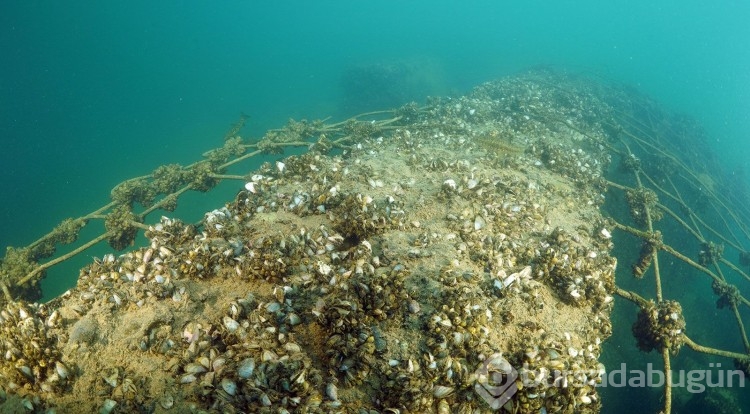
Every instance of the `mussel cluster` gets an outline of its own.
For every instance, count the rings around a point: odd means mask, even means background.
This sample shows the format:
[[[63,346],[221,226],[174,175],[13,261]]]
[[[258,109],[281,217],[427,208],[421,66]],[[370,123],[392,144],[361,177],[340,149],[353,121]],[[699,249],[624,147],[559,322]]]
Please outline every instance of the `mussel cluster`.
[[[657,303],[650,302],[640,310],[637,320],[632,327],[633,333],[637,340],[637,344],[640,349],[645,352],[649,352],[654,349],[661,351],[666,348],[673,354],[677,353],[684,342],[685,322],[679,302],[669,300],[665,300]]]
[[[19,302],[7,302],[0,312],[0,327],[2,334],[0,341],[0,382],[6,390],[24,397],[28,394],[33,397],[35,393],[48,394],[65,390],[74,373],[71,364],[64,362],[56,337],[50,332],[50,328],[59,325],[60,315],[54,311],[50,314],[44,305]]]

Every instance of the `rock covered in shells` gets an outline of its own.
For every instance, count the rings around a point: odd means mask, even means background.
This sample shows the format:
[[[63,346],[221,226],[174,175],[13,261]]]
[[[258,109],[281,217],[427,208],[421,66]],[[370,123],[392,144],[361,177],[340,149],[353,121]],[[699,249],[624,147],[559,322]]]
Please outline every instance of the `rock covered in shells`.
[[[595,412],[599,406],[596,391],[599,345],[608,335],[614,263],[599,232],[597,179],[607,160],[599,151],[579,152],[580,134],[519,113],[498,117],[508,105],[529,108],[530,102],[546,96],[536,83],[509,81],[481,86],[472,96],[436,104],[416,118],[420,125],[400,124],[381,136],[366,133],[339,155],[327,156],[314,152],[269,162],[249,175],[232,201],[209,212],[197,227],[166,216],[148,228],[149,244],[118,256],[109,254],[82,269],[78,285],[57,302],[61,316],[52,330],[71,337],[47,363],[42,378],[63,377],[59,364],[73,372],[57,355],[64,355],[77,363],[76,375],[67,375],[65,384],[96,391],[97,398],[86,406],[87,411],[144,410],[155,407],[180,412],[193,409],[224,412],[317,412],[371,410],[379,412],[486,412],[492,407],[477,394],[483,365],[507,374],[508,369],[493,362],[500,353],[513,368],[538,379],[546,372],[577,366],[593,370],[579,390],[527,385],[508,403],[517,412]],[[570,117],[577,128],[588,128],[594,145],[602,132],[577,117],[581,109],[561,108],[552,100],[537,103],[535,111]],[[53,387],[55,405],[63,411],[79,403],[72,393]],[[20,381],[25,374],[16,367],[19,357],[2,368]],[[28,330],[33,335],[48,334],[35,321]],[[31,387],[41,403],[46,390]],[[25,335],[13,319],[14,334]],[[503,99],[514,95],[515,104]]]

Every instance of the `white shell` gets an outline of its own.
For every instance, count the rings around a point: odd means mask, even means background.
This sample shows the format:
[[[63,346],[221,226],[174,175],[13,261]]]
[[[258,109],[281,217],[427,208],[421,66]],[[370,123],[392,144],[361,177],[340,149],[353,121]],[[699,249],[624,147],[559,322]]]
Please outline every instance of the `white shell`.
[[[17,369],[22,373],[33,380],[34,376],[31,370],[28,366],[24,365],[22,365],[17,367]]]
[[[289,313],[287,316],[289,324],[293,326],[295,326],[302,322],[301,321],[300,317],[295,313]]]
[[[505,273],[502,269],[497,275],[503,280],[496,279],[494,283],[495,288],[500,290],[506,288],[516,281],[527,280],[531,278],[531,270],[532,270],[530,266],[526,266],[520,271],[504,277]]]
[[[496,289],[501,290],[504,288],[503,283],[501,280],[495,279],[493,285]]]
[[[115,407],[118,403],[115,401],[110,399],[106,399],[103,404],[100,410],[99,409],[99,413],[104,414],[109,414]]]
[[[255,184],[254,182],[249,182],[245,184],[245,189],[250,192],[254,194],[256,193]]]
[[[365,240],[364,240],[360,243],[370,252],[372,252],[372,247],[369,241]]]
[[[262,405],[267,407],[272,405],[272,403],[270,399],[266,393],[263,393],[261,396],[261,403]]]
[[[502,282],[503,287],[507,287],[511,285],[514,282],[519,279],[519,274],[517,273],[513,273],[505,278]]]
[[[318,269],[318,271],[321,275],[326,276],[330,274],[332,270],[331,266],[326,263],[322,261],[318,261],[317,265]]]
[[[476,216],[474,222],[474,228],[476,231],[480,230],[485,227],[486,223],[484,219],[480,216]]]
[[[232,396],[234,396],[235,395],[237,390],[237,386],[235,382],[228,378],[223,378],[221,382],[221,386],[224,391],[228,394]]]
[[[530,266],[527,266],[517,273],[519,280],[522,279],[529,279],[531,276],[531,270],[532,270]]]
[[[513,372],[513,367],[500,353],[496,353],[491,355],[488,360],[484,364],[488,372],[498,372],[506,374]]]
[[[299,353],[302,351],[301,346],[294,342],[288,342],[283,345],[284,350],[289,354],[294,354]]]
[[[190,363],[185,366],[184,370],[187,374],[192,375],[203,373],[207,371],[207,368],[202,365],[203,364],[195,363]]]
[[[255,361],[251,358],[247,358],[241,362],[238,368],[237,373],[240,378],[247,379],[251,377],[254,371],[255,365]]]
[[[338,399],[337,386],[333,383],[328,383],[326,386],[326,395],[329,399],[333,401],[337,401]]]
[[[150,260],[153,254],[153,249],[148,249],[144,252],[143,257],[143,259],[142,260],[144,264],[147,264]]]
[[[65,365],[61,362],[60,361],[56,361],[55,363],[55,367],[57,375],[62,379],[66,379],[69,375],[69,371]]]

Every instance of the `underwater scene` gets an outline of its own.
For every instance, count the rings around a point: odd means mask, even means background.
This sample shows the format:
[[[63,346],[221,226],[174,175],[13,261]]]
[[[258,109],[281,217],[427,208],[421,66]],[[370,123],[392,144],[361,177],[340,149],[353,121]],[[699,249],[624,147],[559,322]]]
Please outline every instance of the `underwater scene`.
[[[744,324],[750,320],[750,168],[750,56],[746,49],[750,6],[740,2],[526,2],[515,4],[487,1],[340,2],[161,2],[93,3],[77,1],[63,3],[29,2],[0,5],[0,128],[3,202],[0,206],[0,413],[345,413],[368,414],[447,413],[749,413],[750,340]]]

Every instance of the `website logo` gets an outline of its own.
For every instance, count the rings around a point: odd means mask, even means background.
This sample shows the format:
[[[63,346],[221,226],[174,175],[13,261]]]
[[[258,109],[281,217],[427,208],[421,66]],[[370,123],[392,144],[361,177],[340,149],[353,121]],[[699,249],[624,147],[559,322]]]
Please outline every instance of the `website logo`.
[[[518,390],[516,382],[518,378],[518,372],[500,353],[496,353],[485,359],[482,364],[475,372],[477,379],[474,387],[477,394],[493,409],[498,410],[509,401]]]

